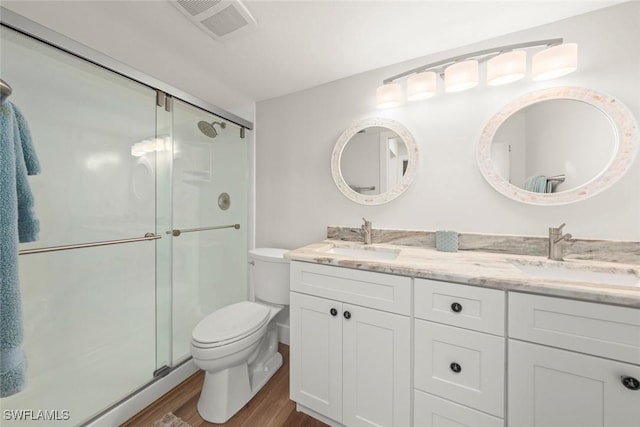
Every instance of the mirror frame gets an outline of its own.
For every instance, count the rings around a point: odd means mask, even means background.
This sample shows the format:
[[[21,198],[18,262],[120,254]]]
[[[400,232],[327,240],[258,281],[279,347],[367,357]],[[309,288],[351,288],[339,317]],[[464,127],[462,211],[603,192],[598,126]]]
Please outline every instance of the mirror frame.
[[[507,105],[491,118],[483,130],[477,149],[477,160],[480,171],[489,184],[501,194],[515,201],[533,205],[549,206],[570,204],[593,196],[610,187],[624,175],[631,166],[638,150],[638,125],[632,113],[624,104],[612,97],[592,90],[580,87],[556,87],[539,90],[526,94]],[[556,193],[536,193],[527,191],[511,184],[496,171],[491,160],[491,144],[498,129],[510,116],[528,106],[544,100],[564,99],[584,102],[596,108],[604,114],[611,123],[614,131],[616,143],[613,155],[605,169],[589,181],[577,187]]]
[[[418,150],[415,140],[409,131],[400,123],[394,120],[385,118],[367,118],[355,122],[341,134],[333,150],[331,158],[331,169],[334,182],[343,195],[352,201],[360,204],[369,205],[378,205],[390,202],[405,192],[413,181],[416,175],[418,158]],[[343,176],[340,169],[340,162],[342,154],[349,140],[360,131],[370,127],[384,127],[396,133],[402,140],[407,147],[408,157],[408,165],[405,173],[398,184],[384,193],[368,195],[359,193],[354,190],[348,185]]]

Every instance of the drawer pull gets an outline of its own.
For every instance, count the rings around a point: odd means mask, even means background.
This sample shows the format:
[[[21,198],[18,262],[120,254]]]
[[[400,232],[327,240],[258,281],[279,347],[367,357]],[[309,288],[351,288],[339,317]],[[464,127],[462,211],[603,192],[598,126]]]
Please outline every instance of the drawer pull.
[[[621,379],[622,383],[627,389],[632,390],[639,390],[640,388],[640,381],[637,379],[632,377],[624,376]]]
[[[458,313],[462,311],[462,305],[456,302],[455,302],[451,304],[451,310],[456,313]]]
[[[457,363],[454,362],[450,364],[450,369],[455,373],[460,373],[462,369],[460,365]]]
[[[344,318],[348,320],[349,319],[351,318],[351,313],[349,311],[345,311],[343,314]]]
[[[330,313],[332,316],[336,316],[337,314],[338,313],[336,308],[332,308],[330,309]]]

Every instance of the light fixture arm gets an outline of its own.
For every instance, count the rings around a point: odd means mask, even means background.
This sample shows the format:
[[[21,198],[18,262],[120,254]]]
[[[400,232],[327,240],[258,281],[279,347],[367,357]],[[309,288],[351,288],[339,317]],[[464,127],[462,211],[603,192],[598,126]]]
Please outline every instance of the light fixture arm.
[[[383,84],[387,84],[416,73],[433,69],[447,65],[470,59],[475,59],[481,57],[485,57],[479,60],[481,61],[489,59],[489,55],[495,56],[499,54],[517,49],[529,48],[541,46],[549,47],[561,44],[563,43],[563,38],[554,38],[556,39],[551,39],[514,44],[482,50],[461,55],[435,62],[412,69],[383,80]]]

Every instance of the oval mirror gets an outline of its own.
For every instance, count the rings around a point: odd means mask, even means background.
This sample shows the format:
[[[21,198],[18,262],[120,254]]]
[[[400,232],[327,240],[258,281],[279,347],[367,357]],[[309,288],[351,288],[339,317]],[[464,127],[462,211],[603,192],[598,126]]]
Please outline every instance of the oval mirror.
[[[567,204],[590,197],[609,187],[619,179],[631,165],[636,154],[638,143],[638,131],[637,124],[630,111],[624,105],[612,98],[588,89],[573,87],[562,87],[541,90],[525,95],[507,106],[493,117],[485,127],[478,146],[477,157],[481,173],[493,188],[511,199],[530,204],[541,205],[558,205]]]
[[[342,133],[335,146],[332,155],[331,168],[334,181],[339,190],[349,199],[359,204],[374,205],[386,203],[396,198],[407,189],[415,177],[418,158],[416,143],[409,131],[401,124],[391,119],[371,118],[356,122]]]

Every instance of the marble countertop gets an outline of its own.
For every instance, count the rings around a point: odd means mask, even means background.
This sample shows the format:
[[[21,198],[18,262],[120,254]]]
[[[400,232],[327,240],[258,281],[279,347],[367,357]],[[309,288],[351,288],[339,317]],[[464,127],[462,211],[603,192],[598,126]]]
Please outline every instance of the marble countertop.
[[[572,279],[558,279],[529,274],[522,271],[522,266],[545,267],[600,273],[604,276],[608,274],[623,274],[632,279],[640,279],[640,265],[578,260],[552,261],[544,257],[536,256],[501,254],[473,251],[441,252],[434,249],[386,244],[363,245],[359,243],[334,240],[325,240],[287,252],[284,257],[293,260],[421,278],[438,280],[510,291],[518,291],[640,308],[640,281],[625,285],[597,283]],[[366,259],[356,253],[362,249],[387,253],[398,253],[394,259]],[[327,253],[334,248],[355,249],[354,254]]]

